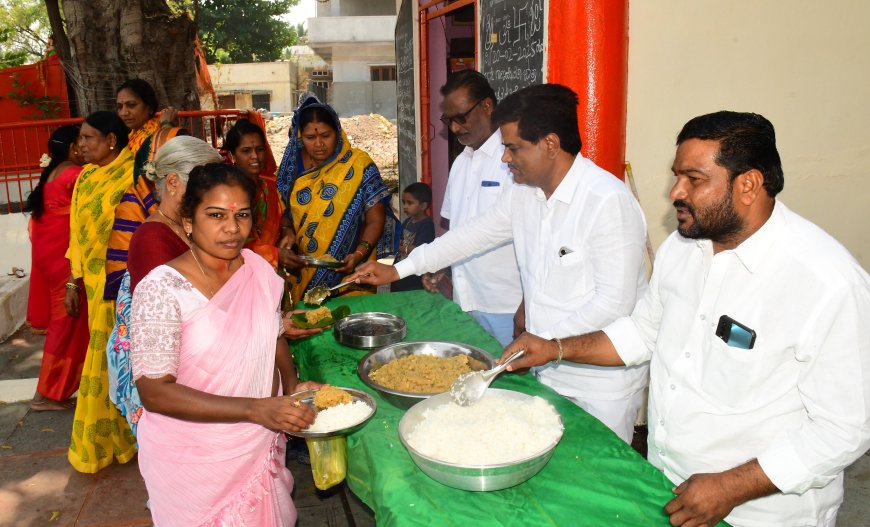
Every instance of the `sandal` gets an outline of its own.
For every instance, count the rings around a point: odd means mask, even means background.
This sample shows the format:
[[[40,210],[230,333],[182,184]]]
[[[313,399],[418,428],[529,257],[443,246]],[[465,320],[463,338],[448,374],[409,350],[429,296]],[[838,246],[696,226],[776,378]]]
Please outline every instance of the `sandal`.
[[[30,409],[37,412],[44,411],[62,411],[71,409],[75,407],[77,401],[75,398],[71,398],[64,401],[58,401],[47,399],[36,401],[31,401],[30,405]]]

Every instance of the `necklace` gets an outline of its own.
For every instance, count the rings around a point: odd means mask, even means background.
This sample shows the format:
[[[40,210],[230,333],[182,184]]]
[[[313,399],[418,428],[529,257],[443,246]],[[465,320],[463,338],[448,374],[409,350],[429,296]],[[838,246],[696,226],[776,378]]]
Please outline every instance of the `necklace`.
[[[167,215],[158,207],[157,212],[170,223],[169,227],[178,235],[183,239],[188,246],[191,246],[191,241],[184,233],[181,225],[175,220]]]
[[[199,260],[197,256],[195,248],[191,245],[190,251],[205,281],[207,282],[209,281],[204,269]],[[214,290],[209,286],[209,291],[210,295],[209,298],[213,297],[215,294]]]
[[[178,227],[181,228],[181,227],[180,223],[167,215],[158,207],[157,210],[159,214],[167,220],[173,225]]]

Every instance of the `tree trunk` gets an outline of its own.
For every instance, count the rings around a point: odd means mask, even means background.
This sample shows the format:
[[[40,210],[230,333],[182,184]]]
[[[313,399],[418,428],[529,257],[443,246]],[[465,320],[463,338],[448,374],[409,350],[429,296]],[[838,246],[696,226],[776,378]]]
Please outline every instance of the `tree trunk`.
[[[63,0],[62,4],[71,53],[67,71],[75,92],[80,116],[99,110],[115,110],[115,89],[127,79],[140,78],[149,82],[154,88],[161,107],[171,105],[181,109],[199,109],[195,72],[194,45],[196,27],[186,14],[174,15],[167,6],[165,0],[128,0],[124,2],[113,0]]]

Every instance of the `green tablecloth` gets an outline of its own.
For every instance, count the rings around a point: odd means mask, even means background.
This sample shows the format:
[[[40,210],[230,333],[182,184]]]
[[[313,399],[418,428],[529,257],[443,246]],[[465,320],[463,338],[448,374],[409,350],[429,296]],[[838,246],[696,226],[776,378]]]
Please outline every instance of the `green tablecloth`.
[[[629,526],[670,525],[662,508],[673,496],[668,479],[597,420],[529,375],[503,374],[492,386],[541,396],[553,404],[562,417],[565,428],[563,438],[545,468],[524,484],[500,491],[472,492],[450,488],[431,479],[418,469],[399,440],[397,428],[404,411],[397,409],[362,382],[356,372],[357,361],[367,352],[340,345],[329,331],[292,345],[300,378],[360,389],[372,394],[378,402],[378,412],[363,429],[348,437],[348,486],[359,498],[374,510],[378,526],[438,525],[565,526]],[[331,307],[348,304],[353,312],[378,311],[396,314],[407,321],[407,341],[430,340],[463,342],[483,349],[499,357],[502,347],[453,303],[438,295],[422,291],[336,299],[326,303]]]

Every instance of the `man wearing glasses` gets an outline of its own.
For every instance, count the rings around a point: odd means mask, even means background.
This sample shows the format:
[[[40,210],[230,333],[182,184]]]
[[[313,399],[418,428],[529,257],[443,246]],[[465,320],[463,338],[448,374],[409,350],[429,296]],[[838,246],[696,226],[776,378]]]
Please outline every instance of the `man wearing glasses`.
[[[465,148],[452,165],[440,214],[454,230],[472,222],[474,218],[490,209],[501,195],[514,184],[510,171],[501,158],[504,150],[499,129],[492,121],[491,116],[497,102],[495,94],[485,77],[477,71],[466,70],[451,75],[440,91],[444,97],[444,113],[440,119]],[[522,300],[522,290],[513,245],[510,241],[474,257],[451,265],[454,300],[505,347],[513,339],[513,317]],[[424,288],[437,292],[437,281],[451,279],[444,271],[424,277]]]
[[[428,244],[421,245],[393,267],[372,263],[362,265],[347,279],[381,285],[405,276],[434,271],[512,240],[522,279],[525,321],[528,331],[559,343],[561,338],[597,330],[628,314],[647,288],[644,265],[645,223],[640,206],[622,182],[582,156],[577,116],[578,95],[563,85],[547,84],[527,87],[505,98],[493,112],[493,121],[500,125],[504,159],[518,184],[512,187],[484,214]],[[558,359],[535,370],[538,379],[592,414],[628,443],[632,440],[634,424],[647,382],[647,365],[604,367],[562,361]]]

